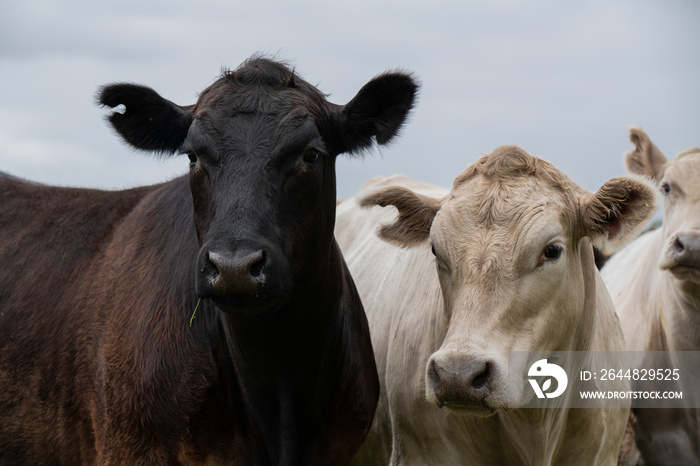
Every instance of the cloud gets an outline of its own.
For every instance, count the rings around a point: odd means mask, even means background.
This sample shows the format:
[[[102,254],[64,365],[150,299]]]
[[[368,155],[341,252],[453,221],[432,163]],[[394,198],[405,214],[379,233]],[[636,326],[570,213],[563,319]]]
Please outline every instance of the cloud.
[[[445,186],[469,163],[503,143],[514,143],[555,163],[585,188],[594,189],[611,177],[624,173],[620,155],[627,149],[626,126],[632,124],[642,125],[669,155],[697,144],[700,67],[700,6],[691,2],[609,1],[577,2],[535,1],[456,2],[439,0],[430,4],[412,1],[303,2],[129,1],[108,4],[84,1],[8,0],[0,6],[0,72],[4,78],[0,94],[0,169],[50,181],[53,173],[57,182],[115,187],[160,181],[169,169],[125,148],[104,124],[104,112],[95,106],[93,95],[98,86],[112,81],[132,81],[150,85],[166,98],[182,104],[192,103],[223,67],[234,67],[255,51],[269,52],[291,61],[303,77],[316,84],[336,103],[347,103],[367,80],[386,69],[412,69],[423,83],[419,103],[400,140],[363,160],[341,160],[338,165],[339,195],[349,197],[366,180],[378,174],[401,173]],[[52,169],[46,171],[33,161],[40,160]]]

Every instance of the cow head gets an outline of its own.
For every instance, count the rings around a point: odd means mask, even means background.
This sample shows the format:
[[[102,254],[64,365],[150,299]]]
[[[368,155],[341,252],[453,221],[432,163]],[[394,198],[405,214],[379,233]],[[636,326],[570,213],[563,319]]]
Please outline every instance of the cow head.
[[[457,177],[450,193],[443,199],[426,198],[404,188],[387,188],[363,198],[362,205],[394,205],[400,212],[396,221],[381,228],[379,236],[398,245],[432,248],[443,296],[447,325],[441,346],[428,360],[425,375],[427,400],[457,412],[479,415],[489,415],[508,405],[507,368],[509,351],[559,351],[581,349],[580,329],[589,316],[596,274],[591,242],[606,240],[621,240],[629,235],[652,214],[654,197],[652,189],[641,181],[630,177],[615,178],[606,183],[594,195],[580,188],[549,163],[532,157],[516,146],[503,146],[478,161]]]
[[[651,142],[646,133],[639,128],[633,126],[629,132],[631,142],[635,145],[635,149],[626,154],[626,165],[632,173],[648,176],[656,182],[664,199],[663,237],[665,242],[659,264],[661,270],[669,270],[678,280],[700,283],[700,182],[700,147],[680,152],[674,161],[668,161],[659,149]]]
[[[99,94],[99,103],[113,108],[123,106],[109,116],[110,123],[127,143],[138,149],[165,154],[179,153],[189,159],[189,176],[195,228],[200,247],[194,274],[195,289],[198,296],[211,299],[224,311],[258,311],[276,307],[287,299],[293,290],[304,290],[323,268],[319,261],[329,260],[333,239],[336,199],[335,158],[340,153],[362,151],[376,141],[381,144],[387,143],[398,133],[414,103],[418,85],[411,76],[400,72],[382,74],[368,82],[349,103],[343,106],[330,103],[320,91],[299,77],[285,65],[262,57],[253,57],[234,71],[228,71],[201,93],[195,105],[181,107],[163,98],[150,88],[129,84],[115,84],[104,87]]]

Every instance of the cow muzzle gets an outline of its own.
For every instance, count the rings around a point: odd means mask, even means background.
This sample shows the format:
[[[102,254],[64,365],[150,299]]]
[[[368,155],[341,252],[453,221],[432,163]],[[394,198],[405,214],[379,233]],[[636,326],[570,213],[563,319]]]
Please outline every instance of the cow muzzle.
[[[269,307],[269,304],[279,297],[279,289],[281,285],[274,278],[280,274],[275,265],[275,254],[271,249],[254,244],[238,244],[233,248],[225,248],[219,247],[205,248],[201,249],[197,267],[195,285],[197,295],[203,298],[211,298],[221,310],[232,311],[247,309],[257,310]]]
[[[265,281],[263,270],[266,260],[265,250],[244,250],[231,254],[225,254],[215,251],[209,251],[208,256],[209,263],[213,266],[204,269],[210,282],[212,293],[216,296],[224,296],[230,294],[257,294],[259,288]]]
[[[674,276],[680,280],[690,280],[694,282],[700,282],[700,233],[690,232],[682,232],[672,236],[664,252],[659,265],[662,270],[669,270]]]
[[[497,376],[496,363],[488,358],[470,357],[452,352],[439,352],[432,355],[428,362],[426,374],[426,398],[441,408],[444,407],[462,414],[489,416],[495,413],[495,408],[489,403],[495,387]]]

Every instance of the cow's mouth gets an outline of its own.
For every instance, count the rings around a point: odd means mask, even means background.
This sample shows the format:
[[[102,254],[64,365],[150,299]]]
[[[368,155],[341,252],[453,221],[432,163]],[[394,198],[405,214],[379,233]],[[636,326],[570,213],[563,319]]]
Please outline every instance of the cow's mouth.
[[[668,269],[673,275],[676,279],[684,281],[691,281],[696,283],[700,283],[700,269],[692,267],[686,266],[676,266]]]
[[[484,401],[475,401],[466,403],[462,402],[458,403],[447,403],[440,406],[446,408],[452,412],[464,416],[472,416],[484,418],[490,417],[496,414],[497,410]]]

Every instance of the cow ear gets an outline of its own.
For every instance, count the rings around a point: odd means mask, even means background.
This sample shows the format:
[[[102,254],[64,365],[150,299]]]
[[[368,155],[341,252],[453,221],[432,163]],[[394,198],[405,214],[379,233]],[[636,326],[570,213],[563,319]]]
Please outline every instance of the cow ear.
[[[635,149],[626,153],[625,160],[628,170],[632,173],[646,176],[658,182],[662,178],[667,159],[663,154],[650,140],[646,133],[640,128],[632,126],[629,130],[629,137],[631,142],[635,145]]]
[[[607,240],[613,243],[621,244],[632,237],[637,231],[643,227],[653,214],[656,208],[656,191],[652,185],[643,179],[627,176],[610,179],[595,193],[590,195],[583,205],[583,221],[584,227],[594,243],[598,243],[602,240]]]
[[[101,105],[113,108],[123,105],[124,111],[115,111],[108,118],[111,125],[126,142],[135,148],[154,152],[165,153],[173,152],[181,146],[187,135],[192,118],[188,107],[181,107],[162,97],[152,89],[147,87],[133,84],[113,84],[102,87],[98,94],[98,100]]]
[[[354,98],[341,109],[340,116],[337,152],[358,152],[371,146],[374,137],[379,144],[385,144],[391,141],[399,132],[415,102],[419,85],[409,73],[393,72],[380,75],[364,85]]]
[[[432,223],[435,216],[442,206],[442,200],[421,195],[405,188],[397,187],[390,187],[364,197],[360,201],[360,206],[367,207],[375,205],[384,206],[392,205],[398,209],[398,217],[393,223],[382,226],[378,232],[378,236],[385,241],[404,247],[412,247],[425,241],[429,236]]]

